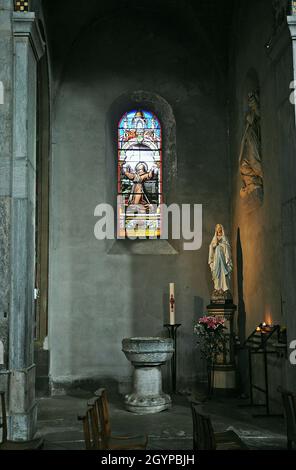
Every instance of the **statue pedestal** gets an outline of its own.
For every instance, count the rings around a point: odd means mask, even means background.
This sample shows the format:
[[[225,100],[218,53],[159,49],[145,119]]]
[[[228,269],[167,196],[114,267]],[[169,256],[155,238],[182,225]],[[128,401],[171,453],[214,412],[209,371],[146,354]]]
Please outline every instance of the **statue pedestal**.
[[[224,319],[226,329],[224,334],[227,338],[226,346],[224,352],[219,355],[213,367],[214,368],[213,381],[213,389],[218,391],[234,391],[236,388],[236,369],[234,349],[234,318],[237,307],[233,304],[232,300],[227,300],[222,303],[217,303],[211,302],[211,304],[207,306],[208,315]]]

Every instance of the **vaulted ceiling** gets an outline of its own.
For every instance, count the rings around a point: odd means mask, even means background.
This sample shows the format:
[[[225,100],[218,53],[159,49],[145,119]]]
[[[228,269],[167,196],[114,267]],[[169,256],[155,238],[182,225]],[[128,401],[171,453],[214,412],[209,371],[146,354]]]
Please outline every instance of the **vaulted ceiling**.
[[[95,21],[105,21],[113,15],[121,15],[123,19],[128,15],[134,15],[135,21],[141,21],[144,16],[150,15],[153,21],[153,16],[163,17],[163,28],[179,28],[181,42],[182,38],[182,31],[186,32],[191,31],[194,35],[194,29],[202,30],[210,45],[216,52],[224,66],[227,59],[229,33],[232,23],[233,9],[240,1],[226,0],[159,0],[149,3],[136,0],[89,0],[85,1],[77,0],[43,0],[43,6],[45,14],[46,24],[53,60],[59,62],[64,60],[71,45],[82,31]],[[109,31],[114,37],[114,41],[121,41],[116,36],[116,31]]]

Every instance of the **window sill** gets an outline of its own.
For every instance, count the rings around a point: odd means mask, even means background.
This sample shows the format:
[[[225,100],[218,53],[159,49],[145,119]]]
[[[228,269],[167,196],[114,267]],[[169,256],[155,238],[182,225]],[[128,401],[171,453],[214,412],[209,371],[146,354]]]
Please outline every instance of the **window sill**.
[[[126,239],[122,240],[115,240],[109,248],[108,246],[107,252],[108,254],[117,255],[177,255],[180,253],[166,240],[148,240],[133,240]]]

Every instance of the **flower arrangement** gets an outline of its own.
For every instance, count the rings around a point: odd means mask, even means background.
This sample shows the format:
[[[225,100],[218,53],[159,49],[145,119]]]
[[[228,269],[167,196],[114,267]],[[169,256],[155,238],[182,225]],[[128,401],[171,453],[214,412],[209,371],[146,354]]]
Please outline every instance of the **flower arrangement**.
[[[226,344],[226,338],[224,334],[225,326],[225,319],[219,318],[212,316],[202,316],[194,326],[194,332],[199,338],[198,344],[200,344],[201,356],[207,360],[208,364],[213,364],[218,355],[224,352]]]

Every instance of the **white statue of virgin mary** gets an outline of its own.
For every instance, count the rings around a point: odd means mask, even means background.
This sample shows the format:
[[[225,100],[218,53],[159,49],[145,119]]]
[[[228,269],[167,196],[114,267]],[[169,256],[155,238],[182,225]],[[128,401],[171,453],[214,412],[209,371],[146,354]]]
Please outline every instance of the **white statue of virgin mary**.
[[[231,255],[231,248],[228,239],[225,235],[224,229],[222,225],[218,224],[215,229],[215,233],[210,245],[209,250],[209,261],[208,261],[211,271],[214,284],[214,290],[222,294],[230,290],[231,272],[232,274],[233,267]]]

